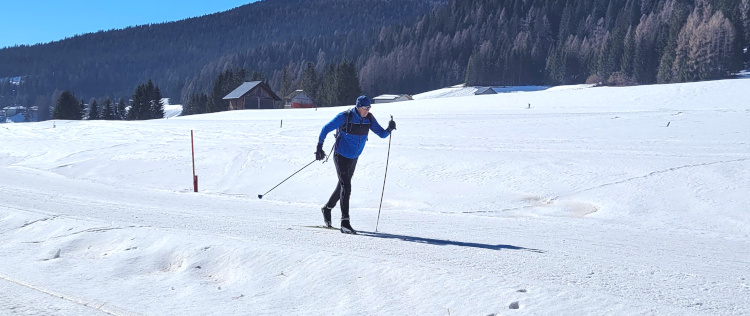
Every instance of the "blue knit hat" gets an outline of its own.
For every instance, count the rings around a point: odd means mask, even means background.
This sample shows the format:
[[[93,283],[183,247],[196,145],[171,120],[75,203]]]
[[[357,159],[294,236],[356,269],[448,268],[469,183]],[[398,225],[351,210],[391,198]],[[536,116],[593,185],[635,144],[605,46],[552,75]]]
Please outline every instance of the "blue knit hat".
[[[356,103],[356,107],[369,107],[371,106],[371,102],[369,98],[367,96],[363,95],[359,97],[358,96]]]

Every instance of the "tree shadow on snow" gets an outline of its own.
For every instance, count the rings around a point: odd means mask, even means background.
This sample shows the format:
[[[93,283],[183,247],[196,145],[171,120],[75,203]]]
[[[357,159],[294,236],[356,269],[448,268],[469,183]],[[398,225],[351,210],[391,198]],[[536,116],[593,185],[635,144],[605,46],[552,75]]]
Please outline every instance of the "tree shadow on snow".
[[[391,234],[375,232],[362,231],[358,231],[357,234],[363,236],[379,238],[394,239],[411,242],[443,246],[455,246],[476,248],[494,250],[515,250],[528,251],[538,253],[545,253],[545,251],[537,249],[521,247],[510,245],[505,245],[499,244],[495,245],[478,243],[465,242],[446,240],[427,238],[411,236]]]

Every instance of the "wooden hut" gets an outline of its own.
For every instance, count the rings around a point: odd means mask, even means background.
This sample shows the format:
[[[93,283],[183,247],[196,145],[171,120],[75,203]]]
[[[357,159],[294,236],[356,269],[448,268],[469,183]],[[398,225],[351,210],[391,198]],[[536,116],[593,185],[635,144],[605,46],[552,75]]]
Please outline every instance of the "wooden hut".
[[[314,108],[315,106],[314,100],[306,93],[302,90],[296,90],[289,95],[285,97],[286,102],[285,107],[290,108]]]
[[[261,81],[253,81],[244,83],[224,97],[223,100],[229,100],[229,110],[256,109],[271,109],[278,108],[278,106],[282,100],[272,90],[268,85]]]

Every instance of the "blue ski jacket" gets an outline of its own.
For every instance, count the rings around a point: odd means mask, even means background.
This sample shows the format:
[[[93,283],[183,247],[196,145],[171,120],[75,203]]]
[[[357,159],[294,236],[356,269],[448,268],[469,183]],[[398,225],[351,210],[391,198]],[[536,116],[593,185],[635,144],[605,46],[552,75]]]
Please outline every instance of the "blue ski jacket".
[[[382,138],[388,137],[390,133],[381,127],[370,112],[366,117],[361,117],[357,110],[354,108],[340,113],[322,128],[319,138],[319,144],[323,144],[325,139],[328,134],[335,129],[337,130],[335,148],[335,152],[349,159],[357,159],[362,152],[368,139],[368,135],[370,130]]]

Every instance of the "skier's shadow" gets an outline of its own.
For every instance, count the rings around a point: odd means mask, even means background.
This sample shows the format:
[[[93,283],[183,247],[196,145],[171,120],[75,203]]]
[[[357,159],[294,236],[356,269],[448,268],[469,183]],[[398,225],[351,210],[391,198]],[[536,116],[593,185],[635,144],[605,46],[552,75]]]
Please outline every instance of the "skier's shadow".
[[[537,249],[521,247],[516,246],[499,244],[495,245],[488,244],[464,242],[447,240],[436,239],[419,237],[384,233],[363,231],[358,231],[357,234],[363,236],[390,239],[395,239],[412,242],[443,246],[449,245],[453,246],[468,247],[493,250],[515,250],[528,251],[538,253],[545,253],[545,251]]]

